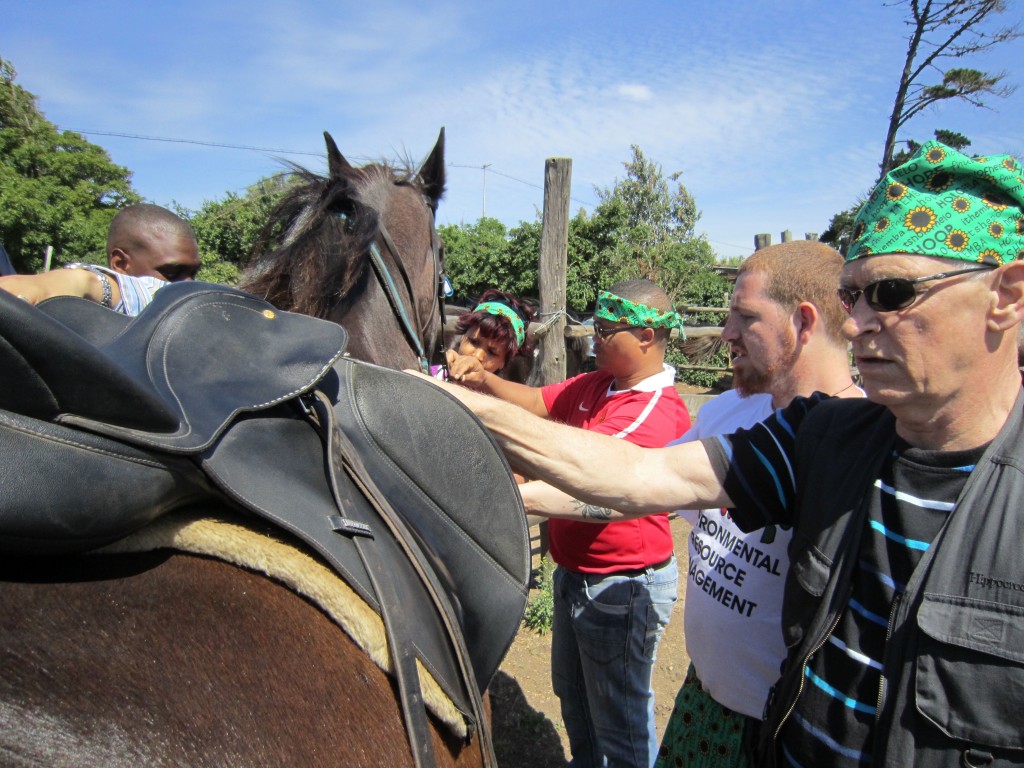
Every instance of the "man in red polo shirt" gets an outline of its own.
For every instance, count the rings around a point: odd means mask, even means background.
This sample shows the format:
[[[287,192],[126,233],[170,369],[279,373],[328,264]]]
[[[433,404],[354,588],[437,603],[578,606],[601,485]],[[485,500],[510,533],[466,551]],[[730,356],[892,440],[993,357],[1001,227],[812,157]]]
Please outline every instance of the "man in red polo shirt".
[[[575,502],[586,521],[551,519],[549,525],[550,552],[555,562],[555,611],[552,635],[552,676],[570,743],[573,766],[651,766],[658,752],[651,678],[657,645],[670,617],[676,597],[678,575],[667,514],[659,514],[627,521],[607,522],[612,510]],[[689,413],[674,387],[675,370],[663,362],[670,331],[680,322],[665,291],[647,279],[622,282],[599,294],[594,320],[596,369],[559,384],[533,389],[481,371],[467,372],[458,382],[517,404],[542,417],[621,438],[645,447],[660,447],[680,436],[690,425]],[[540,481],[520,485],[527,512],[540,514],[566,500],[567,495]]]

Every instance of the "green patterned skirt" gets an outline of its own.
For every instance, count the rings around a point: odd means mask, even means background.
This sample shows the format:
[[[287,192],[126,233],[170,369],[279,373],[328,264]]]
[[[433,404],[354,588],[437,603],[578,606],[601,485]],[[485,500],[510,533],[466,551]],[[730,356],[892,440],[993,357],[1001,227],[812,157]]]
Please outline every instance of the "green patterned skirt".
[[[723,766],[746,768],[750,765],[744,746],[744,735],[749,723],[752,728],[760,725],[758,721],[731,710],[718,703],[703,689],[691,663],[683,684],[678,693],[660,746],[655,768],[719,768]]]

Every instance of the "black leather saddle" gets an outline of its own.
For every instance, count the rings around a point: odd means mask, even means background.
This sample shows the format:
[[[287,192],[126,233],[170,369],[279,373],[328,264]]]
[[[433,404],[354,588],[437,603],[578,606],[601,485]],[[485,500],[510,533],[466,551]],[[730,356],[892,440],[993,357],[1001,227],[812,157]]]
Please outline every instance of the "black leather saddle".
[[[332,323],[277,310],[249,294],[219,286],[185,282],[165,287],[138,318],[126,318],[82,299],[52,299],[34,308],[0,290],[0,449],[6,465],[0,498],[0,551],[49,555],[89,550],[120,538],[168,511],[212,498],[279,524],[314,548],[383,617],[417,763],[431,760],[415,675],[415,660],[422,662],[489,745],[480,697],[510,646],[525,609],[530,560],[525,514],[510,469],[492,438],[469,411],[439,388],[406,374],[343,357],[346,331]]]

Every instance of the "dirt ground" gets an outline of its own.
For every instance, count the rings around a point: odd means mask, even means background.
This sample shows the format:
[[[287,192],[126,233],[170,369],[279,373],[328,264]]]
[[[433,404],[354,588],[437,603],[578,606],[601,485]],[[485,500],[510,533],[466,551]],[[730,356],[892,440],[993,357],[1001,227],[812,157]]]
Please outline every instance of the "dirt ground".
[[[490,686],[493,733],[497,760],[502,768],[562,768],[567,764],[568,745],[557,699],[551,691],[550,672],[550,634],[539,635],[524,626],[520,630],[509,652]],[[689,664],[683,637],[683,591],[681,591],[668,627],[659,646],[654,672],[655,712],[659,737],[664,732],[676,693],[681,685]],[[691,528],[685,520],[674,518],[671,525],[682,582],[687,568],[687,537]],[[535,526],[531,529],[535,567],[538,561],[539,541]]]

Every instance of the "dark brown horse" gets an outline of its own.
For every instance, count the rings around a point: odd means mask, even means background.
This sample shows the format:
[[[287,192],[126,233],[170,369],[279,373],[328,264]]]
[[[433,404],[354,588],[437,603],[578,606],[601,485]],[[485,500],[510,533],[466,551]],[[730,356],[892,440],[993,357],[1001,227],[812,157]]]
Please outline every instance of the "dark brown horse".
[[[393,681],[317,607],[271,579],[213,559],[165,552],[6,562],[0,567],[0,724],[0,764],[7,766],[359,766],[408,766],[413,762]],[[479,738],[469,743],[432,718],[433,746],[438,766],[482,766]]]
[[[329,171],[327,178],[295,166],[295,183],[273,212],[240,286],[280,308],[331,320],[345,327],[350,336],[348,350],[352,357],[397,369],[414,368],[424,359],[439,360],[443,323],[437,296],[443,267],[439,240],[434,228],[434,214],[445,187],[443,128],[434,148],[418,170],[397,169],[381,162],[355,168],[345,160],[330,135],[325,133]]]
[[[170,551],[118,555],[16,558],[0,554],[0,765],[293,765],[401,766],[414,764],[396,685],[317,605],[265,576],[207,557]],[[328,135],[329,177],[298,171],[300,182],[282,204],[263,241],[264,248],[247,273],[245,287],[279,307],[333,320],[347,329],[352,356],[396,368],[410,367],[440,349],[442,323],[436,294],[442,267],[433,220],[444,186],[443,133],[418,171],[400,172],[380,163],[356,169],[346,162]],[[461,736],[431,712],[429,722],[438,766],[480,766],[489,762],[478,730]],[[84,515],[104,515],[99,508],[80,512]],[[116,478],[97,478],[116,486]]]

